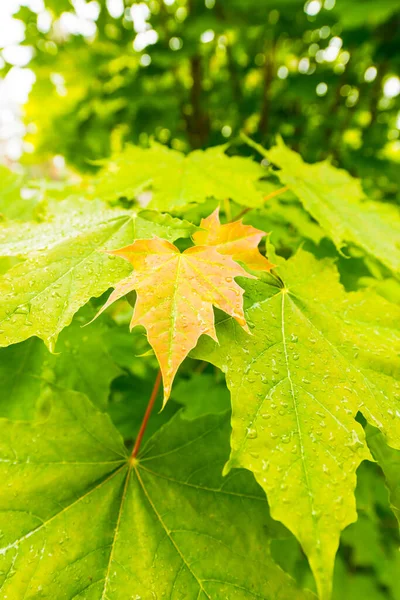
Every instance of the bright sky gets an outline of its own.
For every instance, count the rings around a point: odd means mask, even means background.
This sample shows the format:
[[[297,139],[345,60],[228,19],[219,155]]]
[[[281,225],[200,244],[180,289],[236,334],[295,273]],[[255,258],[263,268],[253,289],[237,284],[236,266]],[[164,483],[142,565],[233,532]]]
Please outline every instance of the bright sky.
[[[4,79],[0,79],[0,162],[6,162],[10,160],[18,160],[22,153],[23,149],[22,137],[24,133],[24,128],[21,121],[21,106],[27,101],[28,95],[35,78],[31,70],[23,68],[29,61],[31,57],[31,51],[17,46],[24,38],[24,26],[21,21],[14,19],[12,15],[16,12],[21,5],[26,5],[38,12],[44,10],[42,0],[8,0],[0,2],[0,46],[2,50],[0,57],[0,62],[4,61],[2,55],[14,65]]]
[[[51,23],[51,16],[45,9],[43,0],[0,0],[0,66],[4,58],[13,66],[4,79],[0,79],[0,162],[18,161],[25,148],[22,140],[25,130],[22,121],[22,107],[27,101],[29,92],[35,80],[33,72],[27,66],[32,56],[32,49],[18,45],[24,40],[24,23],[12,17],[18,10],[20,6],[27,6],[38,15],[37,19],[38,27],[44,32],[49,30]],[[63,13],[60,19],[60,27],[68,34],[81,34],[89,37],[94,35],[96,31],[95,21],[99,13],[99,6],[96,1],[73,0],[75,13]],[[110,0],[110,4],[115,8],[120,0]]]

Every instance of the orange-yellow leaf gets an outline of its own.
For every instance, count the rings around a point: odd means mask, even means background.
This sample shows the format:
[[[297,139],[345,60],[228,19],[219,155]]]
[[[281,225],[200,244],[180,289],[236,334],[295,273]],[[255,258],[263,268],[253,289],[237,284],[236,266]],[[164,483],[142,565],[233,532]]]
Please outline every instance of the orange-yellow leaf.
[[[125,258],[134,266],[134,272],[116,286],[101,312],[113,302],[135,289],[138,294],[130,326],[143,325],[146,329],[149,343],[153,348],[159,362],[163,377],[164,391],[164,405],[169,396],[173,380],[179,366],[191,350],[195,347],[200,336],[205,333],[217,341],[214,324],[213,305],[232,316],[248,332],[243,310],[243,290],[233,279],[238,276],[253,277],[249,274],[229,256],[221,255],[215,247],[194,246],[181,253],[177,247],[163,239],[155,237],[150,240],[137,240],[131,245],[110,253]]]
[[[258,250],[258,245],[263,237],[266,233],[251,226],[243,224],[241,220],[221,225],[219,217],[219,210],[218,208],[210,215],[201,221],[200,226],[204,231],[198,231],[193,235],[193,239],[196,245],[209,246],[215,246],[218,251],[222,254],[232,256],[234,260],[240,261],[252,270],[269,271],[274,267]]]

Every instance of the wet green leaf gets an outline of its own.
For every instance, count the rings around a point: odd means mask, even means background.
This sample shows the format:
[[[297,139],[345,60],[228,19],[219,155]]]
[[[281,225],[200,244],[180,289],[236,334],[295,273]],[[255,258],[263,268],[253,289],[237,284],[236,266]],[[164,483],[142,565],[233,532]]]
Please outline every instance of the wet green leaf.
[[[52,349],[60,331],[71,322],[74,313],[92,297],[97,297],[129,273],[131,268],[127,263],[116,259],[103,252],[127,245],[135,239],[157,235],[171,241],[177,238],[190,235],[196,228],[185,221],[147,211],[143,214],[132,211],[111,210],[104,208],[93,213],[95,205],[88,203],[88,213],[85,208],[68,216],[64,215],[54,222],[39,224],[28,224],[23,229],[16,225],[8,227],[3,231],[4,239],[0,254],[30,255],[25,261],[8,270],[0,279],[0,347],[21,341],[35,335],[43,340]],[[15,237],[10,237],[11,231],[15,231]]]
[[[7,348],[0,349],[0,388],[6,392],[0,395],[0,416],[18,419],[29,419],[34,415],[38,398],[41,392],[44,382],[42,376],[43,364],[45,357],[49,352],[38,338],[32,338],[22,343],[13,345]]]
[[[226,417],[209,417],[189,423],[177,417],[152,438],[136,461],[129,461],[120,438],[106,415],[95,411],[82,394],[54,392],[50,417],[45,421],[35,423],[0,421],[2,431],[0,444],[2,481],[0,496],[1,546],[1,587],[3,596],[11,598],[81,598],[86,600],[139,598],[182,597],[216,600],[227,597],[239,600],[251,600],[258,597],[268,600],[313,598],[312,594],[300,591],[295,584],[272,560],[268,549],[270,538],[284,534],[270,518],[265,496],[248,472],[237,472],[222,480],[220,473],[228,446],[229,426]]]
[[[354,419],[358,411],[384,432],[390,443],[400,448],[399,418],[396,414],[396,405],[400,392],[400,362],[399,309],[373,293],[361,292],[346,294],[339,283],[337,270],[330,261],[318,261],[308,253],[301,251],[287,262],[272,256],[271,260],[279,265],[277,271],[284,283],[272,278],[264,282],[241,282],[247,296],[246,320],[254,336],[245,336],[229,318],[221,317],[217,332],[219,344],[203,341],[195,352],[195,356],[210,361],[225,372],[232,399],[232,423],[231,456],[225,470],[240,466],[251,470],[267,493],[273,517],[282,521],[299,539],[312,567],[321,598],[329,598],[334,560],[341,530],[356,519],[354,491],[356,481],[355,472],[360,462],[369,456],[363,429]]]

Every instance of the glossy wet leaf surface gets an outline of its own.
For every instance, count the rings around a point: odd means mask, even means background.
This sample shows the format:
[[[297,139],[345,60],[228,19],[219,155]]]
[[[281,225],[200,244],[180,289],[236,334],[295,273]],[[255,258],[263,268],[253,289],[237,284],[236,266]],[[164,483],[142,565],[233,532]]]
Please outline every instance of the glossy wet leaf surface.
[[[131,271],[127,264],[105,254],[105,250],[125,245],[138,237],[145,237],[155,233],[171,240],[191,234],[195,228],[191,225],[166,215],[159,215],[151,213],[144,218],[133,211],[102,209],[93,217],[93,208],[89,207],[86,211],[71,214],[67,219],[65,214],[54,222],[39,224],[28,224],[21,232],[15,224],[14,229],[19,232],[15,241],[10,236],[10,226],[4,233],[4,242],[0,253],[6,254],[27,255],[27,259],[8,270],[0,279],[0,347],[24,340],[32,336],[41,337],[50,348],[54,348],[55,342],[60,331],[71,322],[73,316],[91,297],[100,295]]]
[[[180,135],[163,146],[138,133],[142,147],[125,146],[125,131],[117,126],[97,151],[115,153],[96,176],[66,172],[53,181],[50,163],[28,191],[21,188],[25,177],[0,168],[0,347],[0,382],[0,426],[0,586],[2,598],[56,600],[242,600],[293,600],[314,597],[302,589],[318,589],[320,599],[396,600],[399,596],[398,480],[400,443],[399,214],[396,204],[395,163],[386,171],[384,155],[397,147],[393,131],[380,156],[365,161],[363,186],[376,201],[367,200],[360,180],[326,161],[310,164],[280,141],[269,151],[233,134],[228,144],[183,154]],[[124,53],[104,62],[118,81],[131,61],[144,73],[139,57]],[[308,14],[312,3],[299,7],[304,19],[319,28],[306,34],[326,40],[317,20],[329,15],[326,1],[319,16]],[[112,106],[118,111],[119,100],[111,97],[94,105],[96,128]],[[316,152],[308,145],[298,146],[307,160],[321,160],[329,150],[324,143]],[[155,396],[155,405],[140,447],[144,411]],[[343,129],[347,141],[370,133],[359,121],[361,130]],[[278,82],[281,87],[307,80],[299,65],[299,74]],[[215,44],[222,58],[225,37],[216,29]],[[386,73],[379,72],[371,90],[386,86]],[[182,15],[183,7],[163,6],[162,14]],[[115,301],[110,312],[94,323],[90,320]],[[160,364],[164,381],[164,404],[158,385]],[[216,6],[222,21],[233,8]],[[290,125],[282,131],[295,148]],[[102,310],[103,292],[115,288]],[[392,102],[384,92],[388,122]],[[241,52],[235,42],[226,60]],[[255,65],[249,63],[249,80],[256,76]],[[243,126],[252,132],[255,114]],[[208,41],[202,50],[204,60],[212,46]],[[150,51],[152,62],[162,43]],[[163,66],[166,79],[176,76]],[[99,163],[85,165],[94,173]],[[201,38],[205,22],[195,32]],[[132,447],[138,459],[128,458]]]
[[[247,300],[246,319],[254,336],[247,338],[230,319],[222,317],[217,329],[220,346],[204,340],[195,351],[195,356],[214,363],[225,372],[232,399],[232,423],[231,456],[226,469],[241,466],[251,470],[267,493],[273,517],[280,520],[296,535],[308,557],[322,598],[329,598],[334,559],[341,530],[356,519],[354,492],[356,470],[361,461],[369,456],[363,429],[354,419],[359,410],[369,422],[382,430],[391,444],[400,448],[399,420],[396,411],[400,390],[399,331],[400,315],[397,308],[371,292],[346,294],[338,282],[338,275],[332,263],[318,261],[309,254],[302,252],[288,262],[279,260],[278,272],[283,282],[271,279],[267,282],[243,282]]]
[[[0,421],[2,432],[0,446],[3,485],[0,494],[0,517],[2,534],[0,555],[1,571],[0,588],[4,598],[81,598],[85,600],[168,597],[174,599],[185,597],[218,600],[224,597],[247,600],[260,597],[270,600],[311,599],[313,595],[299,590],[293,581],[273,562],[269,553],[269,540],[286,534],[269,517],[265,496],[250,474],[241,470],[222,479],[221,470],[228,446],[229,426],[226,417],[208,417],[184,425],[178,416],[150,440],[135,463],[130,464],[120,438],[107,416],[95,411],[85,397],[77,393],[55,391],[51,399],[52,408],[48,420],[34,423]]]

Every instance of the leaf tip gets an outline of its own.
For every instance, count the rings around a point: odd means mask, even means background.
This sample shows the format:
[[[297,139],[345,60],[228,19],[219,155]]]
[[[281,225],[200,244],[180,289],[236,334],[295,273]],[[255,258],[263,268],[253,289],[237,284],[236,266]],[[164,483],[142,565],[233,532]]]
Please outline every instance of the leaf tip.
[[[230,458],[225,464],[222,471],[222,476],[225,477],[230,473],[232,467],[231,460]]]

